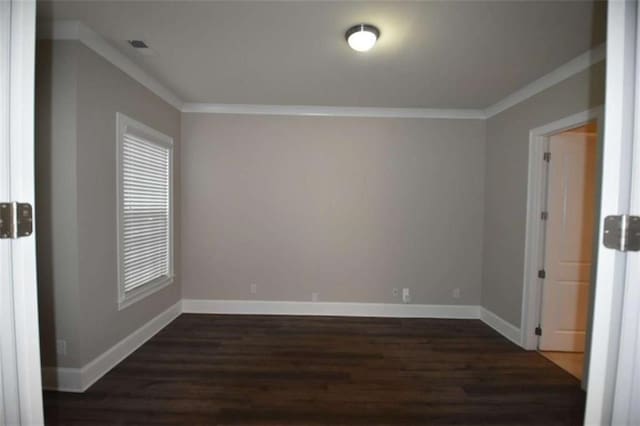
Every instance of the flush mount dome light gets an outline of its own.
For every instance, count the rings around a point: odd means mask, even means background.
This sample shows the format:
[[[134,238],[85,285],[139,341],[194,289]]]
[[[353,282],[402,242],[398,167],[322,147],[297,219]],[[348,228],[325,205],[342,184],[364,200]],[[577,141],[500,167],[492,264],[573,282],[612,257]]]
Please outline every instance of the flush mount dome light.
[[[373,48],[380,34],[380,32],[377,27],[367,24],[358,24],[348,29],[345,36],[348,43],[351,48],[359,52],[365,52]]]

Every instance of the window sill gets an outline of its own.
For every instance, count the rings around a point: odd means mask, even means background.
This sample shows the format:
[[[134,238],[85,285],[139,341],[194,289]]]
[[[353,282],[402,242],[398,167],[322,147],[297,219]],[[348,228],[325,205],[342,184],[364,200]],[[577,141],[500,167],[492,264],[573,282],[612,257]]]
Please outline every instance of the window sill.
[[[131,292],[120,295],[118,303],[118,310],[122,310],[151,295],[172,284],[174,281],[175,276],[171,275],[158,278],[139,288],[131,291]]]

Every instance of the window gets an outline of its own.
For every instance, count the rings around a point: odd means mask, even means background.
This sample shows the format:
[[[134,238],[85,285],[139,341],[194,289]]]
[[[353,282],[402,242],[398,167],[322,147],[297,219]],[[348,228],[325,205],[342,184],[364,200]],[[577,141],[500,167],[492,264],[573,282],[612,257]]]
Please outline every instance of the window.
[[[118,302],[121,309],[170,284],[173,280],[173,242],[172,183],[173,139],[150,128],[118,112],[116,119],[117,125],[118,203],[118,264],[119,281]]]

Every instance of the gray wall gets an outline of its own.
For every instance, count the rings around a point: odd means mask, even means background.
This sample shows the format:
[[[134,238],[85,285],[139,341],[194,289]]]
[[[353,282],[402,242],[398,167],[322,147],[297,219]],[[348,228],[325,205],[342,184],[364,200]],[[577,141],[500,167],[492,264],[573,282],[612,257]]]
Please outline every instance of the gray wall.
[[[489,119],[486,124],[487,137],[484,227],[482,305],[518,327],[521,321],[527,193],[529,131],[533,129],[579,112],[604,104],[604,61]]]
[[[43,361],[46,366],[81,367],[181,298],[212,299],[309,300],[316,291],[321,301],[400,303],[392,288],[411,287],[413,303],[442,304],[480,304],[518,326],[521,312],[529,129],[604,103],[604,63],[595,66],[487,120],[393,119],[214,115],[179,112],[77,41],[39,42],[38,49],[37,92],[38,253]],[[117,311],[115,135],[115,112],[122,112],[176,139],[176,283],[122,311]],[[55,339],[67,340],[67,356],[55,355]],[[461,298],[452,298],[452,289],[461,288]],[[249,292],[255,282],[258,294]]]
[[[77,206],[77,175],[75,166],[77,154],[76,119],[77,79],[77,45],[72,42],[39,42],[37,51],[36,82],[36,209],[39,310],[42,360],[44,365],[57,365],[55,338],[66,338],[68,356],[59,359],[62,366],[78,365],[80,356],[79,321],[79,288]]]
[[[38,52],[38,133],[37,142],[38,164],[38,231],[51,232],[46,229],[54,220],[65,221],[64,230],[53,230],[57,234],[38,242],[40,305],[44,313],[41,323],[44,366],[82,367],[176,302],[181,298],[179,254],[180,152],[180,113],[175,109],[92,51],[77,42],[40,42]],[[176,145],[175,193],[176,255],[176,280],[174,284],[120,311],[117,302],[116,145],[116,112],[121,112],[173,137]],[[67,340],[68,356],[55,357],[55,338]],[[58,191],[55,197],[68,202],[50,200],[49,189],[43,182],[47,182]],[[60,289],[75,288],[76,299],[63,297]],[[56,260],[57,250],[72,253],[68,259]],[[59,316],[68,316],[72,321],[58,321]],[[58,122],[56,117],[63,114],[67,120]],[[58,146],[67,149],[64,153],[58,151]],[[68,85],[75,90],[66,91]],[[61,272],[52,274],[51,269]]]
[[[401,298],[392,296],[392,287],[411,287],[413,303],[440,304],[476,304],[480,303],[485,130],[483,120],[457,120],[242,116],[188,113],[182,115],[182,215],[183,297],[199,299],[248,299],[310,301],[312,292],[318,292],[320,301],[399,303]],[[461,298],[452,298],[452,289],[461,288]],[[252,282],[258,285],[257,295],[249,293]]]

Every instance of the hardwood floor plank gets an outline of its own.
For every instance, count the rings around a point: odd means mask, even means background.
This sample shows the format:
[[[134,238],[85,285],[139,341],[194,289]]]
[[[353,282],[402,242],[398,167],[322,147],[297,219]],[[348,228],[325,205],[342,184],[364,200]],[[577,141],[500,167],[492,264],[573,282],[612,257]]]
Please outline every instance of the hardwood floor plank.
[[[82,394],[44,392],[46,424],[91,425],[119,424],[198,425],[559,425],[577,425],[582,423],[585,395],[576,379],[537,353],[522,350],[478,320],[212,315],[183,314]]]

